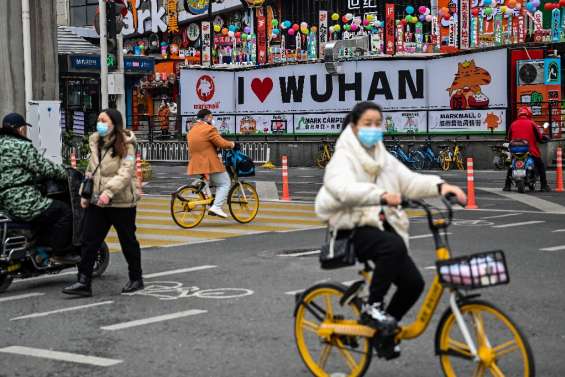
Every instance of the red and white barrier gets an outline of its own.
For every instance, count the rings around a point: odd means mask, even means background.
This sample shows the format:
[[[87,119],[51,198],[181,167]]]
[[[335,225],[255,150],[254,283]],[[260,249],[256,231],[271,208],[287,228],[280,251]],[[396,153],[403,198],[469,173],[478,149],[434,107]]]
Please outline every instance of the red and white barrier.
[[[283,188],[283,192],[281,200],[286,201],[290,201],[289,185],[288,180],[288,159],[286,155],[282,155],[282,174]]]
[[[556,170],[556,192],[564,192],[563,181],[563,175],[562,154],[562,149],[560,146],[558,149],[557,147]]]
[[[478,209],[478,206],[476,202],[475,192],[474,175],[474,163],[472,158],[467,158],[467,194],[468,198],[467,202],[466,209]]]

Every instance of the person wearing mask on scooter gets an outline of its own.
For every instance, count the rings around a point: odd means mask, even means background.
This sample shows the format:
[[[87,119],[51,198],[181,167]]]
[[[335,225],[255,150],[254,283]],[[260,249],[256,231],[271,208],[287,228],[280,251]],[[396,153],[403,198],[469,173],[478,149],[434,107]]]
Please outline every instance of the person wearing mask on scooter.
[[[229,217],[222,208],[226,201],[228,196],[231,183],[230,177],[226,170],[224,165],[218,157],[217,149],[232,149],[236,148],[236,143],[227,140],[222,137],[215,126],[213,115],[210,110],[205,109],[198,111],[196,121],[189,132],[187,137],[190,156],[190,161],[188,167],[188,176],[209,175],[211,185],[216,187],[216,193],[215,200],[212,206],[209,210],[209,215],[225,218]]]
[[[508,133],[508,140],[523,139],[528,141],[529,153],[533,160],[537,171],[540,177],[541,191],[546,192],[550,192],[551,190],[547,182],[546,171],[545,165],[542,159],[538,144],[545,141],[545,138],[541,129],[532,119],[533,114],[531,108],[527,106],[522,106],[518,112],[518,117],[510,126]],[[512,177],[512,166],[507,170],[507,175],[503,191],[511,191]]]
[[[75,264],[80,260],[78,253],[72,254],[74,250],[71,244],[73,220],[72,211],[69,205],[62,201],[48,198],[42,194],[39,183],[48,179],[66,181],[67,173],[63,166],[55,163],[42,156],[23,132],[25,126],[31,127],[20,114],[10,113],[3,118],[2,125],[0,129],[0,206],[13,220],[31,225],[36,235],[36,246],[52,248],[51,258],[58,263]]]

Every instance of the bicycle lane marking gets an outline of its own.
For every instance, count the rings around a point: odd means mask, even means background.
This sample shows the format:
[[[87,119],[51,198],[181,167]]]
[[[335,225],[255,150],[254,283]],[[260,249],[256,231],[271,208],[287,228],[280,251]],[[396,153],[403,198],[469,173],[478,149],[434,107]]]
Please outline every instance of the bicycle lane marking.
[[[164,315],[131,321],[116,324],[107,326],[100,327],[101,330],[110,331],[122,330],[124,329],[141,326],[182,318],[208,313],[206,310],[193,309],[186,311],[178,312]]]
[[[208,299],[230,299],[243,297],[253,295],[254,291],[243,288],[221,288],[205,289],[203,290],[196,286],[186,287],[181,282],[167,281],[157,281],[148,283],[146,287],[142,290],[130,293],[122,294],[124,296],[146,296],[158,298],[160,300],[177,300],[183,298],[187,298],[194,297]]]
[[[103,367],[109,367],[123,362],[123,360],[104,358],[73,353],[55,351],[36,348],[17,346],[10,346],[8,347],[0,348],[0,353],[6,353],[15,355],[28,356],[53,360]]]

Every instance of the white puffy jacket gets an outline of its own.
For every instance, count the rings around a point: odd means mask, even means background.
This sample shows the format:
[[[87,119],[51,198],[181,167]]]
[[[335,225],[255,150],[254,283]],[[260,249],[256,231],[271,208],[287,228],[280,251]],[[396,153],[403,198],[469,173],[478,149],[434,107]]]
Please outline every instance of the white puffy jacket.
[[[380,206],[381,197],[385,192],[401,194],[405,199],[420,199],[438,196],[438,185],[444,181],[438,176],[418,174],[412,171],[390,154],[386,149],[383,143],[379,143],[373,150],[369,151],[362,146],[349,125],[342,133],[337,142],[335,152],[325,171],[324,183],[317,196],[315,206],[317,215],[333,229],[351,229],[357,226],[373,226],[383,230],[383,225],[379,218],[380,212],[383,208],[387,221],[404,240],[408,248],[409,242],[409,221],[406,212],[400,208],[384,207]]]

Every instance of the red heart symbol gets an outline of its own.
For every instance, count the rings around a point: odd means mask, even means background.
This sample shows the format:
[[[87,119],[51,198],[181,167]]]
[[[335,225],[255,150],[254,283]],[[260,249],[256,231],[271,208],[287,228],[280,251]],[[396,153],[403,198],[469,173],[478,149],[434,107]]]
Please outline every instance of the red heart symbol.
[[[263,103],[269,95],[273,88],[273,83],[272,79],[268,77],[262,80],[256,78],[252,80],[251,87],[253,91],[260,101]]]

